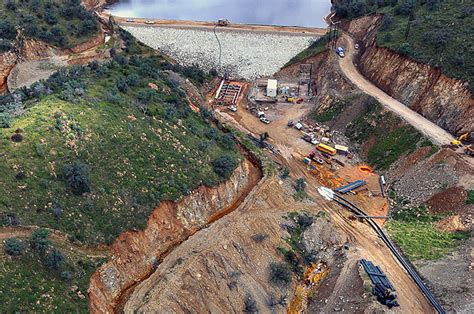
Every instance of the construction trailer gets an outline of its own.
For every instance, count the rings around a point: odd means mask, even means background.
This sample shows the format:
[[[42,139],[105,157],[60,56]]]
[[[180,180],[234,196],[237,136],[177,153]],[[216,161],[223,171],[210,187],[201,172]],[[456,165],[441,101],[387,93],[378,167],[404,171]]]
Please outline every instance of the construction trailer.
[[[278,81],[274,79],[268,79],[266,93],[267,97],[276,97],[277,95],[277,89]]]

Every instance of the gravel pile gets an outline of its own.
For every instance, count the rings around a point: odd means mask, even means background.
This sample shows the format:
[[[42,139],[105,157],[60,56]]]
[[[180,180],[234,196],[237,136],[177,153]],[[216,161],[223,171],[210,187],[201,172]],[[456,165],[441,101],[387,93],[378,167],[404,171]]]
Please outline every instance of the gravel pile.
[[[217,69],[221,74],[228,73],[234,77],[247,79],[251,80],[261,76],[270,76],[276,72],[294,56],[306,48],[315,38],[307,36],[274,34],[268,33],[244,32],[216,31],[222,47],[221,67],[219,64],[219,46],[213,31],[139,26],[122,26],[143,43],[172,57],[183,65],[198,64],[203,70]]]

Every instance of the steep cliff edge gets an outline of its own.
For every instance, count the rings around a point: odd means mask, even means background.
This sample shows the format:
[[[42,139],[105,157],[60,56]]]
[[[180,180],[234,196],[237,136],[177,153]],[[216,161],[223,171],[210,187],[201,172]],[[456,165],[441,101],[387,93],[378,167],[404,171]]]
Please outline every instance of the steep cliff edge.
[[[154,268],[158,266],[160,262],[174,247],[188,238],[192,234],[220,216],[232,210],[250,191],[261,177],[260,170],[247,160],[236,169],[230,179],[214,188],[202,186],[177,203],[169,202],[162,202],[160,206],[153,211],[148,220],[147,227],[142,231],[130,231],[123,234],[112,245],[113,254],[110,260],[95,272],[91,279],[89,291],[90,301],[90,308],[92,313],[111,313],[133,289],[136,284],[151,274]]]
[[[343,28],[359,42],[360,50],[357,60],[358,67],[362,74],[378,87],[390,95],[454,135],[465,132],[474,132],[474,101],[466,83],[456,79],[450,78],[443,74],[440,69],[414,61],[389,49],[378,47],[376,41],[376,32],[380,19],[380,15],[370,15],[353,20],[343,22]]]

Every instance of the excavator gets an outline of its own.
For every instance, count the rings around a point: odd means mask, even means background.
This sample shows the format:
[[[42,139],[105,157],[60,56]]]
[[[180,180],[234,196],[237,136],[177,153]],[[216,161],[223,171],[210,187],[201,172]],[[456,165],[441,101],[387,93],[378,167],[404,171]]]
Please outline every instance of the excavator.
[[[468,141],[469,135],[470,134],[466,132],[466,133],[461,134],[458,138],[451,141],[451,145],[455,146],[456,147],[461,147],[463,148],[465,153],[470,156],[474,156],[474,149],[472,145],[473,144],[465,144],[467,145],[463,144]]]

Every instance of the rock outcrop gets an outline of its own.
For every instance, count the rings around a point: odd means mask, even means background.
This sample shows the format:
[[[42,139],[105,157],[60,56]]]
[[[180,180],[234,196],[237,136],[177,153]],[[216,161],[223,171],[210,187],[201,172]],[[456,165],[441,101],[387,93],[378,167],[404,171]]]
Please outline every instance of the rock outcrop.
[[[241,163],[229,180],[213,188],[202,186],[178,202],[163,202],[153,211],[148,220],[146,228],[142,231],[129,231],[122,234],[118,237],[112,246],[112,256],[110,260],[96,271],[92,276],[89,291],[91,313],[110,313],[117,309],[136,284],[148,277],[159,264],[162,259],[178,245],[204,226],[231,211],[242,201],[261,177],[260,170],[247,160]]]
[[[392,50],[387,48],[378,47],[376,41],[376,32],[380,19],[380,15],[372,15],[343,23],[343,28],[355,37],[361,46],[358,58],[358,65],[360,70],[370,81],[390,95],[454,135],[466,132],[474,132],[474,100],[466,82],[451,78],[443,74],[440,69],[415,61]]]

